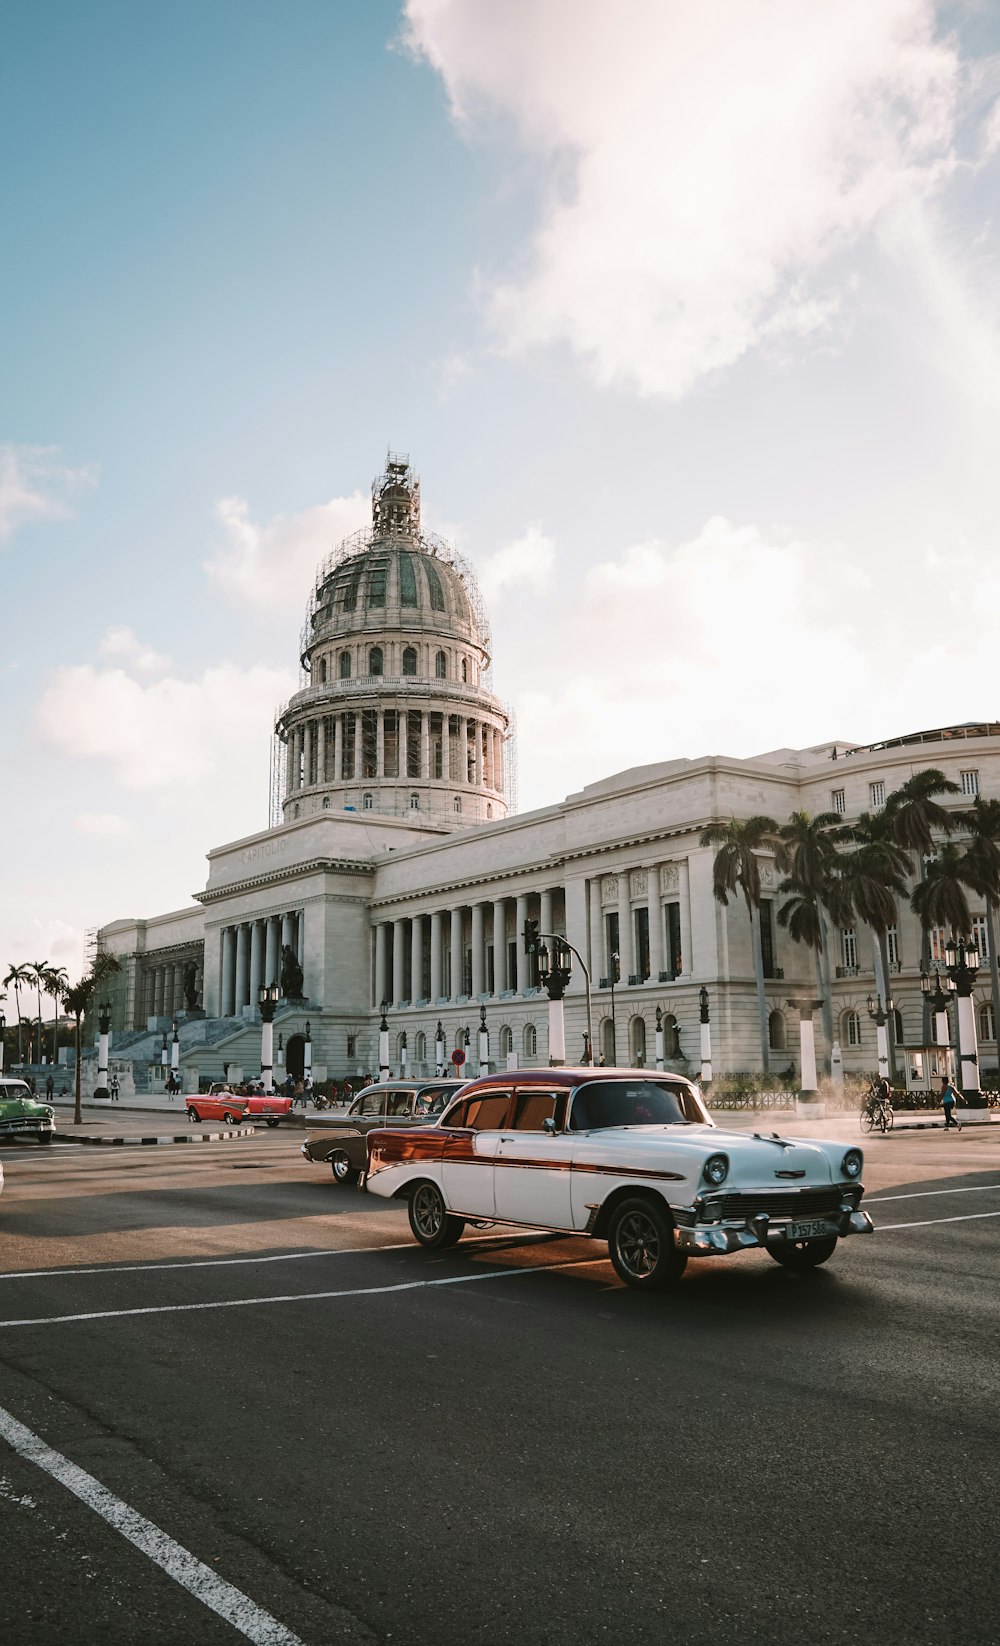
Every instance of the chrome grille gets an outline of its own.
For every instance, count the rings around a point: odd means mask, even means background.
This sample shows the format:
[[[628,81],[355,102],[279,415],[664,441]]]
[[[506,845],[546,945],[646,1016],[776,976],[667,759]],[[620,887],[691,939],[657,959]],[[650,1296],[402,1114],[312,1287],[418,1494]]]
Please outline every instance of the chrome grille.
[[[761,1213],[771,1218],[813,1216],[821,1217],[835,1215],[840,1209],[844,1190],[836,1187],[814,1189],[766,1191],[752,1194],[728,1194],[722,1198],[722,1217],[726,1219],[749,1217]]]

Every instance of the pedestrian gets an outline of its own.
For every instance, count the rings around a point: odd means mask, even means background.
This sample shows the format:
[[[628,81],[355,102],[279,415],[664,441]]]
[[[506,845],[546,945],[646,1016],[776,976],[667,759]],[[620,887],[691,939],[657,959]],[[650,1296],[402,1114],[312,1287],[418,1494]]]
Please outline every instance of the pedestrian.
[[[120,1087],[119,1078],[116,1072],[111,1076],[109,1088],[111,1101],[119,1101]]]
[[[945,1130],[954,1127],[961,1130],[961,1123],[956,1120],[954,1112],[958,1101],[958,1095],[949,1076],[942,1077],[942,1089],[941,1098],[945,1119]]]
[[[309,1102],[312,1100],[314,1083],[311,1073],[306,1072],[303,1081],[303,1109],[307,1108]]]
[[[292,1107],[295,1108],[297,1104],[301,1103],[302,1108],[305,1109],[305,1102],[303,1082],[300,1078],[294,1084],[294,1097]]]
[[[45,1089],[45,1095],[47,1100],[51,1100],[53,1095],[54,1087],[54,1082],[51,1073],[46,1076]]]

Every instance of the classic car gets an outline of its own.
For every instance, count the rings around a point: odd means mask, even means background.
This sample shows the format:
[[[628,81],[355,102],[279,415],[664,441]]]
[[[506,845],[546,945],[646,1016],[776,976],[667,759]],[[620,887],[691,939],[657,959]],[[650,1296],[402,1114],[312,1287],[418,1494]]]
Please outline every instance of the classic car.
[[[188,1120],[193,1123],[205,1120],[222,1120],[226,1125],[261,1120],[270,1128],[277,1127],[281,1118],[287,1118],[291,1109],[291,1099],[283,1096],[252,1095],[236,1094],[224,1085],[213,1084],[208,1093],[191,1095],[184,1098]]]
[[[430,1079],[397,1079],[366,1087],[359,1092],[346,1112],[324,1121],[323,1130],[310,1135],[301,1146],[301,1153],[309,1160],[330,1165],[335,1183],[356,1184],[365,1170],[367,1159],[367,1133],[375,1127],[428,1124],[440,1115],[454,1096],[467,1083],[458,1079],[437,1077]]]
[[[26,1082],[0,1076],[0,1140],[15,1136],[34,1136],[38,1142],[50,1143],[55,1130],[54,1109],[47,1104],[38,1102],[33,1098]]]
[[[653,1071],[583,1067],[491,1075],[468,1084],[435,1124],[419,1128],[374,1130],[368,1133],[367,1188],[374,1195],[408,1200],[410,1228],[420,1245],[437,1249],[457,1243],[466,1224],[500,1222],[606,1239],[619,1278],[634,1288],[656,1289],[678,1281],[690,1257],[723,1255],[759,1247],[788,1269],[809,1270],[829,1259],[842,1237],[872,1230],[871,1218],[861,1208],[863,1151],[842,1143],[717,1129],[696,1088],[681,1076]]]

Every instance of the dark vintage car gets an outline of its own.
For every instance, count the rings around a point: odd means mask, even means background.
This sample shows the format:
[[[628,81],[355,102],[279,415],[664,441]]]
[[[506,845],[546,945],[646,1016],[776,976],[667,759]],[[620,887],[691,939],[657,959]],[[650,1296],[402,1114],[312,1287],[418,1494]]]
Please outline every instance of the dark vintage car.
[[[26,1082],[0,1076],[0,1140],[18,1136],[32,1136],[37,1142],[50,1143],[55,1130],[54,1111],[48,1104],[36,1102]]]
[[[376,1127],[422,1125],[436,1119],[466,1082],[455,1078],[436,1077],[428,1079],[396,1079],[364,1088],[353,1100],[348,1110],[325,1121],[322,1131],[311,1134],[301,1146],[301,1152],[309,1161],[330,1164],[335,1183],[356,1184],[365,1170],[367,1156],[366,1141],[368,1132]]]

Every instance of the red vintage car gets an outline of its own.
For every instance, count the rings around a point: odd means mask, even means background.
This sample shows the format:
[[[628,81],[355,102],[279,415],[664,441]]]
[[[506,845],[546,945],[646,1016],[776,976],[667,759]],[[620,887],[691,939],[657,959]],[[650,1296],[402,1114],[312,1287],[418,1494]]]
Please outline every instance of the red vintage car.
[[[234,1093],[225,1085],[213,1084],[208,1093],[185,1097],[187,1116],[192,1124],[204,1120],[220,1120],[229,1125],[262,1120],[271,1128],[277,1127],[281,1118],[287,1118],[291,1110],[292,1100],[285,1096],[257,1094],[247,1095]]]

